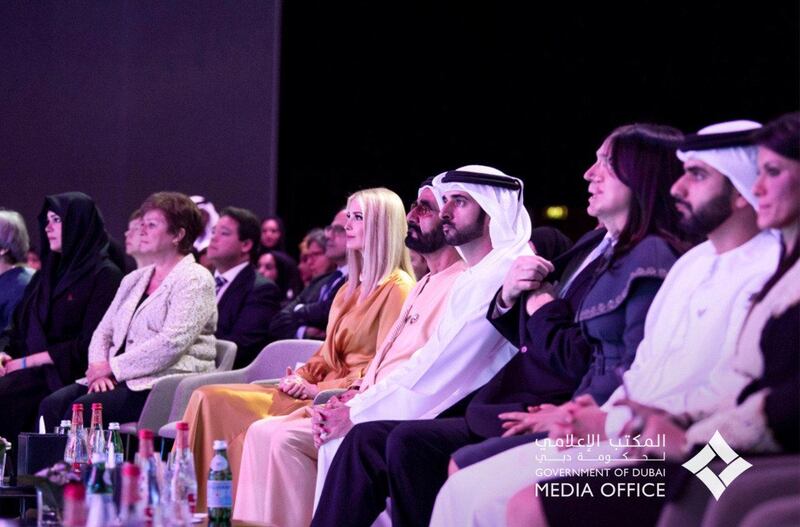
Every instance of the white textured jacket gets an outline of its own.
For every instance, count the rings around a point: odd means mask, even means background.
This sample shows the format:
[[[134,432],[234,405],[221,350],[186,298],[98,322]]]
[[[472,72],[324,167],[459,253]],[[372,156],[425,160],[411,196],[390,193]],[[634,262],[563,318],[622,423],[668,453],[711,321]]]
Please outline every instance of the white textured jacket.
[[[158,378],[173,374],[212,371],[215,366],[214,360],[216,355],[215,338],[217,315],[214,280],[209,271],[195,262],[193,255],[187,255],[174,267],[155,291],[137,308],[138,303],[145,292],[154,270],[152,265],[134,271],[124,277],[115,297],[94,333],[89,348],[89,363],[109,360],[114,377],[120,382],[126,382],[130,389],[136,391],[150,389]],[[117,355],[125,342],[124,353]]]

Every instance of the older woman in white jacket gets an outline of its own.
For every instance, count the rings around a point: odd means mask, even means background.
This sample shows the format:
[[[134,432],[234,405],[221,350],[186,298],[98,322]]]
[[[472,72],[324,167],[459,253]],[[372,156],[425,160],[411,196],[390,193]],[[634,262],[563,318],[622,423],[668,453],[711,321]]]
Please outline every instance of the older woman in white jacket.
[[[151,388],[159,378],[172,374],[211,371],[214,367],[217,314],[214,279],[207,270],[195,262],[190,252],[194,241],[202,227],[200,212],[188,197],[178,193],[162,192],[151,195],[142,206],[143,216],[141,238],[141,251],[152,263],[127,275],[123,280],[112,303],[94,333],[89,349],[89,365],[85,378],[52,394],[41,403],[40,411],[50,428],[62,418],[67,418],[73,403],[82,403],[88,423],[92,403],[102,403],[104,420],[124,422],[137,420]]]

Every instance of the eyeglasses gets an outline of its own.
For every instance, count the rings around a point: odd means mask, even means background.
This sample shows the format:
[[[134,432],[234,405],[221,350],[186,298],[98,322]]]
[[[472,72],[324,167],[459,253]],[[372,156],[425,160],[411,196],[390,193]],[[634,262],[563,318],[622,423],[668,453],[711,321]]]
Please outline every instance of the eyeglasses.
[[[409,211],[413,211],[419,216],[426,216],[430,214],[436,212],[426,204],[418,201],[413,201],[409,207]]]
[[[326,236],[337,235],[342,235],[346,232],[344,226],[338,225],[329,225],[324,228],[324,233]]]

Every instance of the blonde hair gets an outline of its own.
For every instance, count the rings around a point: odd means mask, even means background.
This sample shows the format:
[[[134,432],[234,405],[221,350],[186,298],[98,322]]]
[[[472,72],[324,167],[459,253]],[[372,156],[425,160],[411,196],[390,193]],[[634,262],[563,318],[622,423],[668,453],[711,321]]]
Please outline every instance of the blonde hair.
[[[408,250],[404,242],[407,232],[407,226],[405,208],[399,196],[390,190],[381,187],[358,191],[348,198],[348,207],[353,200],[357,200],[363,210],[364,234],[364,246],[362,251],[347,250],[348,268],[348,295],[353,295],[360,284],[362,286],[358,301],[364,300],[373,290],[384,282],[391,273],[399,269],[407,273],[413,279],[413,271]]]

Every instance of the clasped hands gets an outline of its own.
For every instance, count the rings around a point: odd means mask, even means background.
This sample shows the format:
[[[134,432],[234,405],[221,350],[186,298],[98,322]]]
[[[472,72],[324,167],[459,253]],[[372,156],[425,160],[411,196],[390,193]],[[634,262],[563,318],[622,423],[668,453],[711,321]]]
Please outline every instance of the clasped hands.
[[[345,403],[359,393],[355,390],[349,390],[339,395],[333,397],[324,405],[313,407],[309,407],[307,411],[311,417],[312,421],[312,431],[315,447],[319,448],[325,443],[333,439],[345,436],[353,426],[350,416],[350,408]]]
[[[286,375],[279,380],[278,388],[286,394],[299,399],[313,399],[319,393],[319,389],[317,385],[307,381],[301,376],[295,373],[291,367],[287,367]]]
[[[526,310],[529,316],[554,298],[552,284],[543,280],[555,269],[551,262],[537,255],[517,257],[506,275],[500,294],[500,305],[507,308],[512,306],[523,293],[532,292],[526,303]]]
[[[86,372],[86,376],[88,383],[88,389],[89,393],[98,392],[104,392],[114,390],[117,381],[114,376],[109,361],[98,361],[100,362],[90,363]]]
[[[565,438],[570,435],[576,438],[585,438],[591,435],[596,435],[603,439],[607,439],[605,428],[607,413],[601,409],[590,395],[580,395],[573,400],[558,406],[547,404],[528,407],[527,412],[507,412],[498,415],[499,419],[506,421],[501,425],[505,430],[503,437],[530,433],[547,432],[550,439]],[[623,428],[622,435],[638,436],[643,445],[648,438],[661,447],[648,450],[643,453],[664,454],[671,459],[681,459],[685,455],[686,434],[669,413],[661,409],[647,406],[628,399],[620,399],[614,406],[627,406],[632,411],[632,417]],[[661,434],[666,438],[666,444],[662,444],[658,439]]]
[[[0,352],[0,377],[1,377],[16,370],[17,369],[13,363],[14,359],[9,355],[3,352]]]

